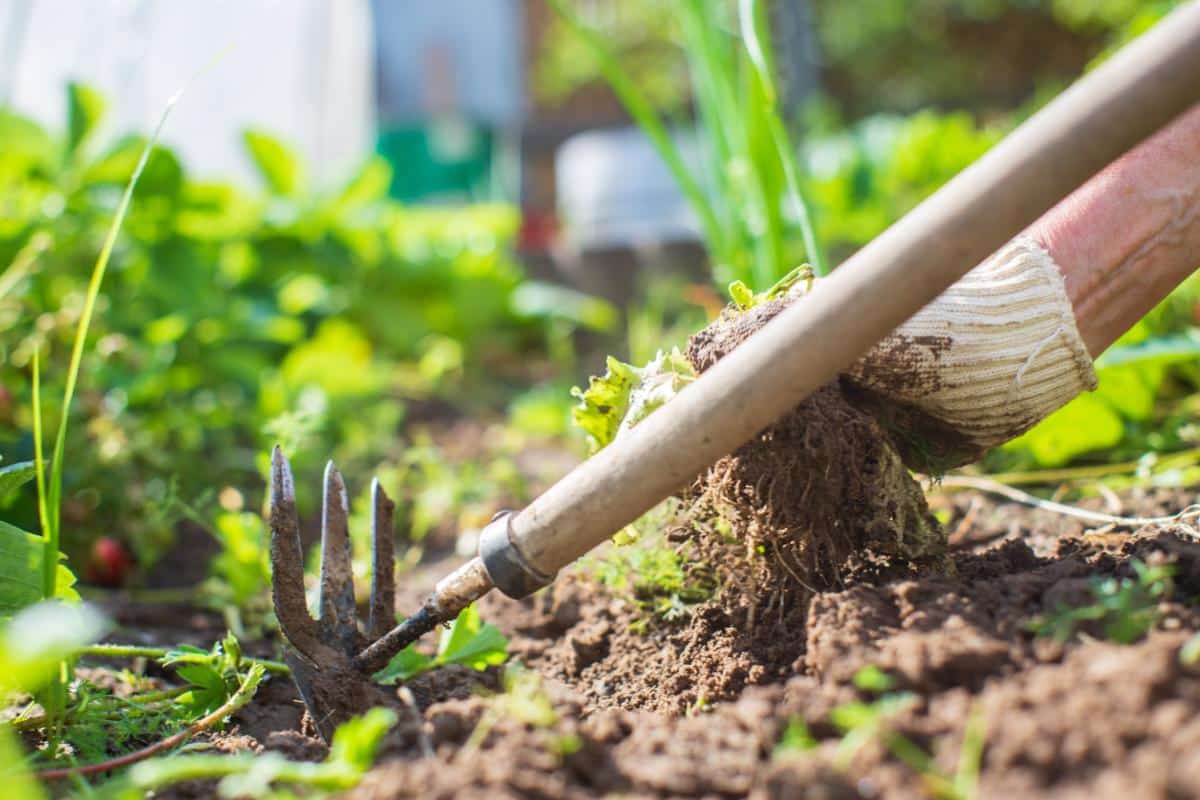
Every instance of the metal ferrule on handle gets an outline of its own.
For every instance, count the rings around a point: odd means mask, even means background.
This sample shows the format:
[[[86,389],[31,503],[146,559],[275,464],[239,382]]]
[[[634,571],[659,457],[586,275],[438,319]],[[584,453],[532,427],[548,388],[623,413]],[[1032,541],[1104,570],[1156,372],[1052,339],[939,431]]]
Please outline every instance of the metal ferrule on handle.
[[[803,301],[787,309],[672,400],[668,409],[651,415],[628,434],[581,465],[487,536],[494,582],[519,597],[687,484],[712,462],[737,448],[825,383],[1095,173],[1200,100],[1200,2],[1185,5],[1078,82],[930,198],[841,265]]]

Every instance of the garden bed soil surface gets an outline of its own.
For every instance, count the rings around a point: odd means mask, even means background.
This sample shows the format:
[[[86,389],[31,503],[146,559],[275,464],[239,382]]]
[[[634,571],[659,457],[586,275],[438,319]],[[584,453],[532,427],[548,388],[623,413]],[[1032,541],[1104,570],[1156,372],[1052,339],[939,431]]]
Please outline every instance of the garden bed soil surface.
[[[1200,591],[1200,542],[1182,525],[1150,526],[1136,532],[1090,531],[1072,519],[963,494],[932,499],[932,507],[948,512],[954,568],[950,574],[884,563],[846,578],[842,588],[814,595],[806,604],[757,621],[752,631],[734,624],[716,604],[698,606],[688,619],[635,632],[643,612],[583,574],[565,574],[555,585],[521,602],[493,595],[482,602],[482,614],[511,637],[511,656],[540,678],[539,702],[553,707],[550,717],[487,699],[502,685],[498,668],[483,674],[452,666],[409,682],[410,695],[376,765],[351,797],[715,797],[930,797],[932,786],[874,737],[846,763],[837,764],[840,733],[828,719],[831,709],[850,702],[875,700],[878,694],[856,688],[853,676],[869,665],[888,673],[911,698],[887,725],[932,756],[936,770],[953,776],[969,718],[979,714],[985,733],[979,787],[982,797],[1200,797],[1200,668],[1186,665],[1179,652],[1200,625],[1191,601]],[[1064,643],[1032,635],[1027,624],[1048,609],[1087,602],[1090,576],[1133,576],[1133,561],[1174,565],[1174,593],[1161,603],[1158,626],[1137,644],[1117,645],[1085,632]],[[320,759],[326,747],[312,735],[291,682],[274,678],[211,744],[222,750],[280,750],[297,759]],[[189,609],[115,604],[119,641],[209,644],[225,630],[218,615]],[[451,556],[423,566],[401,581],[400,608],[410,608],[455,561]],[[1126,513],[1166,514],[1190,504],[1191,497],[1161,491],[1124,500]],[[805,751],[775,752],[790,720],[804,720],[816,745]],[[190,784],[169,789],[164,796],[209,797],[212,785]],[[259,641],[246,649],[268,655],[278,645]]]

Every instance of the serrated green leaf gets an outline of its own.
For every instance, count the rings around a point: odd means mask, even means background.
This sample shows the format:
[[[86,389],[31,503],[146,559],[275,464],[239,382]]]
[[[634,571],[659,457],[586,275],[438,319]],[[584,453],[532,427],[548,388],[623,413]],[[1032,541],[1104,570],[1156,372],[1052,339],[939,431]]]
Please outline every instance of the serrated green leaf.
[[[614,439],[628,409],[630,394],[638,378],[637,368],[610,356],[606,362],[607,370],[604,376],[591,376],[587,390],[574,387],[570,393],[581,401],[572,410],[573,422],[588,435],[593,452],[600,450]]]
[[[696,377],[688,360],[676,348],[668,352],[661,351],[642,369],[610,357],[606,360],[608,369],[604,376],[593,376],[586,391],[574,387],[571,394],[581,401],[572,410],[572,417],[575,424],[587,434],[593,452],[598,451],[666,403]]]
[[[104,115],[107,105],[103,95],[96,90],[83,84],[73,82],[68,84],[67,153],[72,154],[78,151],[95,132]]]
[[[273,193],[287,197],[293,197],[301,192],[304,182],[302,166],[296,154],[278,139],[264,132],[256,130],[248,130],[243,133],[243,142],[251,159],[268,188]]]
[[[0,617],[10,616],[21,609],[43,600],[41,581],[42,560],[45,543],[42,537],[24,531],[0,520]],[[68,601],[78,601],[79,595],[73,588],[76,578],[65,565],[59,564],[56,576],[56,598]]]
[[[36,477],[36,464],[32,461],[19,462],[0,468],[0,499],[10,492],[31,481]]]

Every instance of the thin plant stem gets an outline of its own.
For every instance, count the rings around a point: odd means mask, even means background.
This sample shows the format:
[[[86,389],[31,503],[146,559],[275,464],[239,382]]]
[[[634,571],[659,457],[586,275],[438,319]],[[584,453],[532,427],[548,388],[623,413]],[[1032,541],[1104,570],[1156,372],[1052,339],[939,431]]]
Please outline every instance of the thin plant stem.
[[[246,705],[252,698],[265,672],[261,665],[254,665],[233,695],[219,708],[192,724],[182,731],[137,751],[102,762],[86,765],[45,770],[35,773],[40,780],[47,781],[111,771],[137,762],[180,745],[197,734],[213,727]]]
[[[946,476],[941,483],[949,488],[968,488],[996,495],[1022,504],[1089,522],[1122,527],[1141,527],[1146,525],[1184,522],[1200,518],[1200,505],[1194,504],[1173,515],[1146,517],[1121,516],[1088,510],[1065,504],[1047,500],[1004,484],[990,478],[966,476]]]
[[[1072,481],[1104,478],[1134,472],[1146,465],[1142,460],[1055,469],[992,473],[988,478],[1009,485],[1056,484]],[[1190,466],[1200,462],[1200,448],[1193,448],[1157,457],[1152,470],[1164,470]]]
[[[77,655],[84,656],[115,658],[136,658],[141,657],[153,659],[165,658],[170,651],[165,648],[118,644],[95,644],[77,650]],[[290,668],[284,663],[272,660],[247,657],[243,657],[243,661],[250,664],[260,666],[268,673],[284,676],[289,676],[291,672]]]
[[[32,412],[35,455],[35,471],[39,520],[43,531],[48,532],[51,526],[44,457],[42,408],[40,386],[40,348],[35,348],[32,357]],[[43,563],[43,599],[49,599],[54,596],[56,586],[57,548],[51,554],[48,536],[43,551],[43,561],[51,561],[50,579],[46,579],[46,569]]]

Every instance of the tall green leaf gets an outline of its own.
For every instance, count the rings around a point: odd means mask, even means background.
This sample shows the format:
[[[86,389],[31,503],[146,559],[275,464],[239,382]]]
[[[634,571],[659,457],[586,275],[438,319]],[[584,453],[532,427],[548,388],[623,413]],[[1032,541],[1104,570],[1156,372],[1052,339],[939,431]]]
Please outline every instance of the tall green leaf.
[[[121,198],[92,271],[75,335],[62,403],[62,417],[59,422],[50,468],[49,481],[45,476],[45,465],[43,457],[40,394],[39,357],[35,350],[33,362],[34,379],[33,392],[35,448],[38,481],[39,511],[47,557],[41,561],[43,596],[48,598],[56,595],[57,582],[55,565],[60,549],[60,525],[63,470],[69,414],[77,384],[87,337],[101,287],[121,225],[129,210],[134,190],[173,107],[179,98],[178,93],[169,99],[151,136],[147,141]]]

